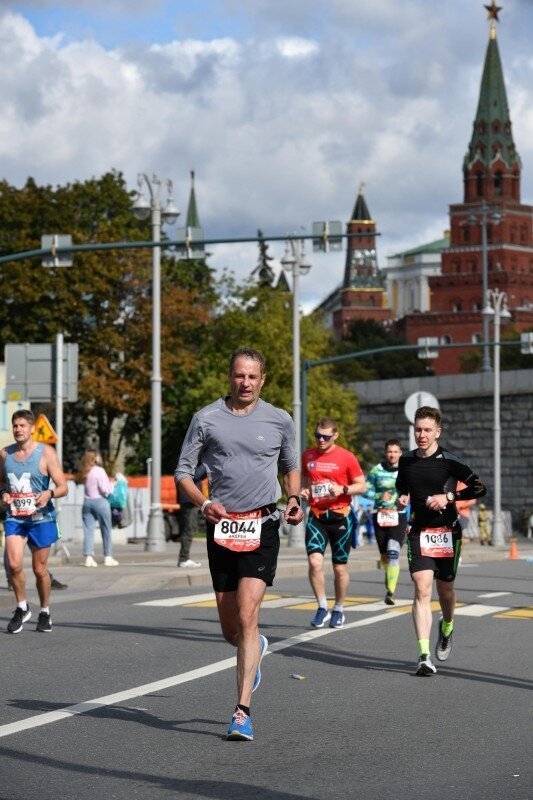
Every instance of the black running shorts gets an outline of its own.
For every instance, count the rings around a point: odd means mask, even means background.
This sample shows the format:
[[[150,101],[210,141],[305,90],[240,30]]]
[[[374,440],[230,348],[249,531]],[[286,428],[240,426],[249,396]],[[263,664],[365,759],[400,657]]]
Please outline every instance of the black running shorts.
[[[207,546],[208,558],[213,587],[216,592],[237,591],[239,580],[244,577],[258,578],[264,581],[267,586],[271,586],[275,576],[280,543],[279,534],[280,520],[269,518],[262,523],[260,547],[255,550],[248,552],[235,552],[214,542],[214,526],[207,522]]]
[[[434,558],[420,554],[420,541],[419,532],[411,530],[407,538],[407,552],[410,574],[424,570],[432,570],[436,579],[446,582],[454,582],[456,575],[461,551],[462,537],[462,533],[459,525],[457,524],[458,532],[452,534],[453,548],[453,556],[448,557]]]

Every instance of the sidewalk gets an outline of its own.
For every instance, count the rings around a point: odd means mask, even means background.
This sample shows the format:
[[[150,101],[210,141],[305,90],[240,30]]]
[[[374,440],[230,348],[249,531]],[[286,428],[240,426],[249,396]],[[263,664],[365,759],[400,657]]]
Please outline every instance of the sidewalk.
[[[52,590],[52,603],[137,592],[186,589],[192,587],[209,591],[211,584],[204,539],[194,539],[191,555],[193,560],[201,562],[201,567],[190,569],[177,568],[179,544],[168,542],[164,553],[146,552],[144,539],[132,544],[114,545],[113,555],[119,562],[119,567],[104,567],[100,541],[96,541],[96,559],[99,564],[98,568],[84,568],[81,552],[75,552],[69,545],[70,561],[66,563],[60,554],[51,557],[49,561],[50,570],[57,579],[69,587],[65,590]],[[278,562],[277,577],[307,576],[307,558],[303,548],[290,548],[285,537],[283,537]],[[509,545],[498,547],[481,546],[469,541],[464,547],[462,557],[464,563],[500,560],[508,557]],[[376,545],[364,545],[351,553],[349,568],[351,573],[376,569],[378,553]],[[7,589],[3,574],[0,580],[0,610],[12,609],[14,601],[13,593]],[[35,603],[37,599],[29,552],[25,562],[29,601]],[[519,557],[533,559],[533,541],[518,537],[517,542]],[[327,552],[325,563],[326,572],[331,574],[331,565]],[[407,569],[405,551],[402,551],[402,568]]]

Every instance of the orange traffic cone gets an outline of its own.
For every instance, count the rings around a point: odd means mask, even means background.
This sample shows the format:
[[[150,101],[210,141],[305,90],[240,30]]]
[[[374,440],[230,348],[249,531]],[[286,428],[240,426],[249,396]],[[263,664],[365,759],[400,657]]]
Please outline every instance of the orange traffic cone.
[[[508,555],[509,560],[510,559],[515,559],[515,560],[520,558],[515,538],[511,538],[510,541],[510,547]]]

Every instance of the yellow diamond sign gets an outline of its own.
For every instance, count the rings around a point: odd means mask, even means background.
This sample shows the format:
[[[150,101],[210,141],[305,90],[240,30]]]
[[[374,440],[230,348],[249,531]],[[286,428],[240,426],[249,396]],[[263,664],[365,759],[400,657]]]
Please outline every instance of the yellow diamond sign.
[[[37,442],[49,444],[56,444],[58,441],[58,437],[56,433],[45,414],[40,414],[37,418],[35,425],[35,429],[31,437]]]

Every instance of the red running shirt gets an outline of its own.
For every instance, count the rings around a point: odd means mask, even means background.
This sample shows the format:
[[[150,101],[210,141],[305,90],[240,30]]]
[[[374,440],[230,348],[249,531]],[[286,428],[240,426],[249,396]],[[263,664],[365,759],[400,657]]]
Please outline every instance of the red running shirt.
[[[354,483],[357,478],[363,476],[363,472],[355,454],[339,446],[335,446],[332,450],[322,453],[316,448],[309,448],[302,454],[302,472],[309,480],[310,496],[309,501],[312,511],[319,513],[328,510],[345,510],[350,506],[351,496],[343,493],[336,498],[329,494],[329,484],[333,482],[342,486]]]

